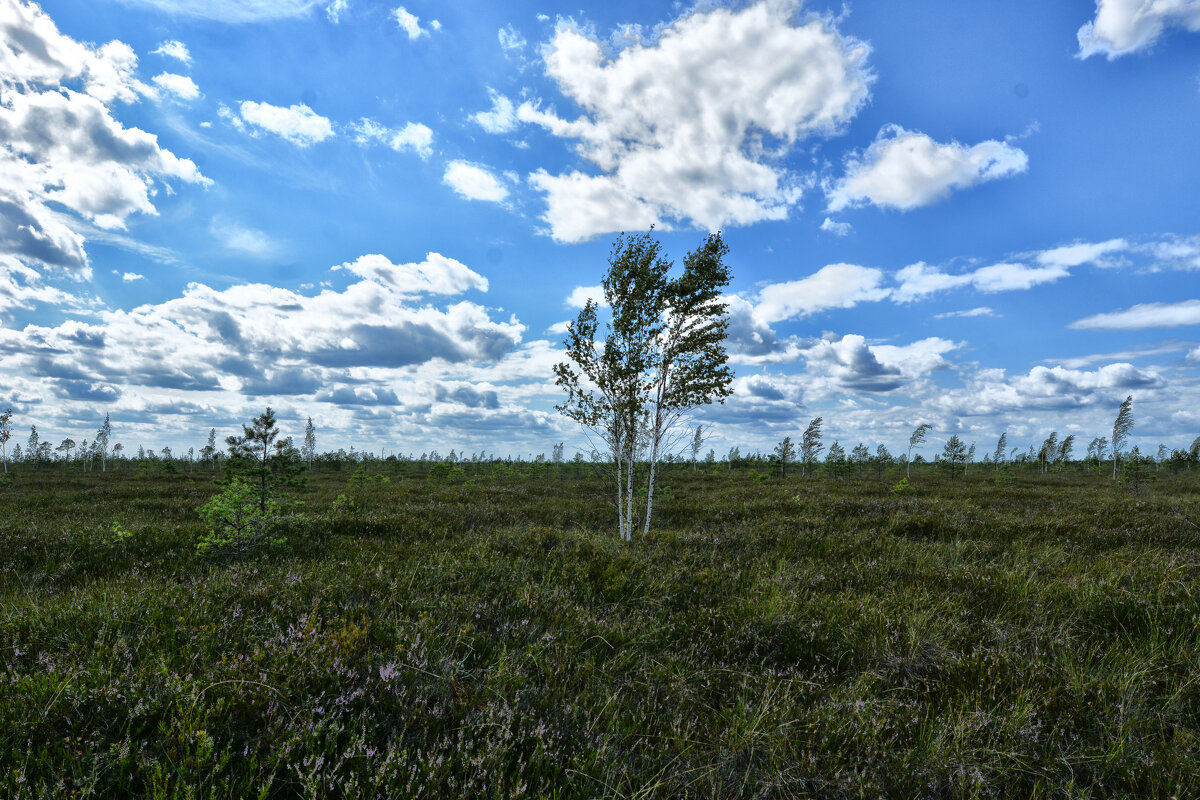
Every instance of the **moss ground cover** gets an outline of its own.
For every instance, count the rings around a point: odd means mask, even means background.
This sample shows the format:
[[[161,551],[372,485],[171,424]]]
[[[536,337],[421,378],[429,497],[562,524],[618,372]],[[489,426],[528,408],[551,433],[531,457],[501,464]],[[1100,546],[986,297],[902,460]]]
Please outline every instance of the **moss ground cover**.
[[[197,511],[217,490],[209,473],[22,472],[0,494],[0,798],[639,797],[1198,797],[1200,789],[1200,474],[1166,474],[1135,495],[1097,474],[1019,474],[1000,483],[981,468],[956,481],[914,470],[911,492],[893,493],[899,474],[845,479],[761,477],[753,471],[668,469],[650,537],[627,544],[616,540],[614,516],[594,482],[575,467],[470,465],[432,479],[417,465],[378,465],[352,480],[349,472],[313,472],[301,511],[280,530],[287,544],[256,555],[214,559],[195,551],[205,530]]]

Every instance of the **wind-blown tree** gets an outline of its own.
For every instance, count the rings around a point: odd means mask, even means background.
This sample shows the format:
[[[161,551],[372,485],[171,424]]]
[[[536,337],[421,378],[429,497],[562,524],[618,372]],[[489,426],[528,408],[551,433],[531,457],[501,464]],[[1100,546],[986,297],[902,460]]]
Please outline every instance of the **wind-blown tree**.
[[[1060,470],[1065,468],[1070,459],[1076,437],[1073,433],[1064,438],[1059,445],[1057,456]]]
[[[8,461],[7,452],[7,444],[11,437],[11,421],[13,412],[10,406],[0,416],[0,459],[3,463],[4,474],[8,473],[7,466]]]
[[[1104,458],[1108,448],[1108,441],[1107,437],[1098,437],[1094,440],[1095,446],[1094,456],[1096,460],[1096,465],[1097,473],[1099,474]]]
[[[778,460],[781,467],[781,476],[786,478],[786,467],[789,462],[793,460],[796,451],[790,436],[787,436],[775,447],[774,452]]]
[[[312,462],[316,452],[316,440],[315,427],[310,416],[308,417],[305,430],[304,441],[301,452],[306,464],[307,468],[311,470]]]
[[[1120,405],[1118,414],[1114,422],[1111,444],[1114,462],[1113,479],[1116,480],[1121,449],[1127,441],[1128,434],[1134,424],[1134,419],[1132,413],[1132,397],[1130,394]]]
[[[950,464],[951,480],[954,477],[957,464],[965,462],[966,454],[966,446],[956,434],[952,434],[951,438],[945,444],[942,455],[943,459]]]
[[[25,452],[25,459],[29,461],[36,461],[39,455],[40,441],[40,437],[36,425],[32,425],[30,434],[27,441],[27,446]]]
[[[1043,443],[1038,453],[1039,468],[1042,473],[1048,472],[1050,463],[1056,459],[1058,451],[1058,435],[1056,431],[1052,431],[1051,433]]]
[[[569,361],[555,365],[556,382],[569,396],[557,409],[596,434],[611,457],[615,473],[619,533],[623,540],[631,540],[636,524],[634,507],[636,466],[644,458],[648,468],[646,502],[641,528],[647,533],[652,517],[657,465],[675,443],[675,429],[695,407],[723,400],[731,394],[732,370],[728,367],[725,340],[729,322],[721,293],[731,279],[723,258],[729,252],[719,233],[712,235],[685,257],[681,276],[670,278],[673,263],[662,255],[661,244],[648,234],[615,240],[601,288],[610,313],[603,342],[597,343],[599,304],[590,299],[569,327],[564,344]]]
[[[109,443],[112,431],[110,415],[106,413],[106,416],[93,441],[93,445],[97,448],[97,451],[100,456],[102,465],[102,472],[106,472],[106,466],[109,450]]]
[[[967,450],[966,457],[964,464],[964,476],[965,476],[968,466],[975,461],[976,447],[975,443],[971,443]]]
[[[817,417],[811,420],[802,437],[800,447],[800,455],[802,467],[802,475],[807,475],[808,469],[817,463],[820,453],[824,447],[821,441],[821,430],[823,422],[822,417]]]
[[[932,424],[924,423],[918,426],[913,432],[910,437],[908,449],[906,455],[906,477],[911,477],[911,472],[912,452],[914,448],[923,443],[924,443],[927,433],[932,430]]]
[[[707,437],[703,426],[698,424],[696,428],[690,445],[692,468],[696,472],[699,453]]]
[[[1157,452],[1155,460],[1156,460],[1156,471],[1160,471],[1162,463],[1166,460],[1168,454],[1168,450],[1165,444],[1160,443]]]
[[[1007,434],[1005,430],[999,437],[996,448],[994,452],[993,457],[997,470],[1000,466],[1006,459],[1007,451]]]
[[[67,437],[57,446],[56,451],[64,453],[63,459],[68,462],[72,460],[72,451],[76,444],[73,439]]]

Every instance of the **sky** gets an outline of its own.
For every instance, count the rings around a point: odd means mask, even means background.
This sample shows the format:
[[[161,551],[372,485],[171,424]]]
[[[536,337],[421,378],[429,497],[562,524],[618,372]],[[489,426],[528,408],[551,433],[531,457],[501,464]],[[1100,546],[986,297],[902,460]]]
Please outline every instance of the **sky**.
[[[716,452],[765,450],[822,416],[826,441],[904,449],[915,426],[930,423],[928,457],[953,433],[989,453],[1002,431],[1015,447],[1076,434],[1078,455],[1093,437],[1109,434],[1121,400],[1134,396],[1133,444],[1186,448],[1200,432],[1200,138],[1200,0],[912,0],[908,2],[609,2],[605,3],[289,0],[0,0],[0,405],[12,406],[15,443],[35,424],[44,440],[91,438],[106,413],[126,450],[201,447],[213,427],[223,439],[269,404],[297,440],[311,416],[321,449],[520,455],[589,449],[581,430],[554,410],[563,395],[553,382],[566,324],[595,295],[616,234],[652,228],[676,263],[717,229],[728,245],[732,397],[695,413]]]

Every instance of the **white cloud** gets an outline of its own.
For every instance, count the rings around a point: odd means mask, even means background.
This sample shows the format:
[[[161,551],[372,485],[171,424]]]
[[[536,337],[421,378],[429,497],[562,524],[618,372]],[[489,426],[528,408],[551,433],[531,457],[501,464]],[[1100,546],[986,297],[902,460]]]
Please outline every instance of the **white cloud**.
[[[1105,258],[1108,254],[1122,252],[1130,248],[1126,240],[1118,238],[1096,243],[1076,243],[1043,251],[1037,255],[1037,261],[1044,265],[1055,265],[1065,267],[1073,267],[1089,263],[1101,266],[1113,266],[1111,260]]]
[[[502,49],[506,55],[517,55],[525,48],[527,43],[525,39],[515,28],[512,24],[509,24],[498,30],[498,40]]]
[[[200,97],[199,87],[190,77],[171,73],[164,72],[154,77],[153,82],[163,90],[183,100],[194,100]]]
[[[508,197],[509,191],[494,174],[485,166],[467,161],[456,160],[448,163],[443,179],[443,182],[464,198],[499,203],[503,203]]]
[[[458,294],[472,289],[486,292],[489,287],[488,280],[458,261],[431,251],[421,263],[394,264],[383,255],[375,254],[361,256],[355,261],[333,267],[334,270],[344,270],[364,279],[368,279],[394,290],[399,296],[414,296],[420,294],[432,294],[447,295]]]
[[[122,0],[128,4],[152,7],[170,14],[209,19],[231,23],[244,23],[303,16],[321,4],[323,0]]]
[[[603,306],[605,302],[603,287],[599,285],[592,286],[576,286],[565,300],[567,306],[583,309],[589,300],[593,300],[599,305]]]
[[[1000,315],[991,308],[984,306],[969,309],[947,312],[934,315],[934,319],[963,318],[988,317],[999,317]]]
[[[486,308],[466,301],[436,306],[427,295],[486,289],[487,280],[458,262],[431,252],[422,263],[395,265],[382,256],[366,256],[339,267],[357,278],[342,291],[324,290],[313,297],[264,284],[243,284],[220,290],[192,282],[180,297],[127,310],[97,309],[86,324],[72,319],[55,326],[29,325],[20,330],[0,328],[0,364],[40,383],[42,396],[85,402],[99,391],[112,400],[164,396],[162,400],[177,403],[193,398],[229,409],[240,397],[317,396],[338,406],[399,405],[395,387],[413,383],[414,370],[427,369],[444,378],[496,364],[519,345],[525,328],[516,319],[493,321]]]
[[[1068,275],[1069,271],[1064,266],[1053,264],[1041,267],[1031,267],[1018,263],[1001,263],[978,269],[971,275],[972,283],[978,290],[988,293],[1016,290],[1026,290],[1038,285],[1054,282]]]
[[[327,139],[333,136],[333,129],[329,119],[317,114],[305,104],[297,104],[286,108],[270,104],[251,101],[242,101],[239,107],[240,120],[256,129],[273,133],[301,147],[307,147]]]
[[[753,316],[760,322],[766,324],[809,315],[830,309],[852,307],[861,302],[877,301],[887,297],[891,290],[881,287],[884,273],[880,270],[849,264],[834,264],[823,267],[815,273],[799,280],[767,285],[758,294]]]
[[[123,282],[133,282],[138,280],[142,280],[146,277],[143,275],[138,273],[128,272],[124,272],[121,277]]]
[[[849,334],[836,340],[821,339],[804,353],[809,373],[832,379],[845,388],[869,392],[887,392],[902,386],[908,381],[920,378],[935,370],[948,368],[950,364],[944,356],[961,345],[948,340],[932,337],[903,346],[889,345],[868,345],[864,337],[856,334]]]
[[[264,260],[274,257],[278,250],[278,245],[265,232],[222,218],[215,218],[210,225],[210,231],[214,237],[218,239],[226,249],[238,254]]]
[[[508,133],[516,127],[517,123],[516,108],[510,99],[504,95],[489,89],[492,106],[491,110],[479,112],[471,115],[471,119],[488,133],[499,134]]]
[[[186,65],[190,66],[192,58],[187,47],[183,42],[176,40],[168,40],[163,42],[154,50],[150,53],[160,55],[164,57],[176,59]]]
[[[429,35],[429,29],[440,31],[441,25],[437,20],[430,21],[428,29],[421,27],[419,18],[402,7],[396,7],[391,13],[399,28],[405,32],[410,40],[414,40],[420,37]]]
[[[849,234],[853,229],[851,223],[836,221],[830,218],[826,217],[820,226],[820,230],[828,232],[839,237],[843,237]]]
[[[518,119],[542,126],[555,136],[577,140],[577,152],[598,169],[600,174],[535,172],[529,181],[547,196],[545,217],[554,239],[575,242],[601,233],[683,223],[710,229],[785,217],[801,194],[798,180],[772,159],[806,136],[831,134],[855,115],[868,95],[867,46],[840,35],[828,20],[793,21],[796,2],[760,2],[738,10],[722,8],[691,13],[663,28],[654,42],[629,44],[614,57],[607,57],[604,44],[567,22],[560,23],[544,54],[547,74],[584,114],[571,121],[528,101],[518,109]]]
[[[326,12],[327,18],[331,23],[336,25],[340,23],[341,15],[349,9],[349,0],[331,0],[326,7]]]
[[[1138,330],[1160,327],[1176,327],[1200,325],[1200,300],[1193,299],[1174,303],[1150,303],[1138,304],[1125,309],[1089,316],[1071,323],[1068,327],[1080,330]]]
[[[957,189],[964,189],[986,181],[1018,174],[1027,170],[1028,159],[1024,151],[1004,142],[989,140],[969,147],[956,142],[942,145],[923,133],[908,131],[892,124],[884,127],[864,154],[855,153],[848,157],[845,177],[827,190],[829,210],[837,211],[870,203],[882,207],[891,207],[906,211],[938,201]]]
[[[378,141],[398,152],[412,152],[424,159],[432,157],[434,134],[431,128],[421,123],[406,123],[403,128],[393,129],[382,125],[368,118],[363,118],[357,123],[351,124],[348,128],[357,143],[365,144],[371,141]]]
[[[1002,263],[980,268],[970,272],[959,274],[949,274],[922,261],[898,270],[895,277],[899,285],[892,294],[893,299],[900,303],[910,302],[938,292],[969,286],[986,293],[1028,289],[1040,284],[1053,282],[1069,275],[1069,270],[1064,266],[1055,264],[1039,267],[1031,267],[1018,263]]]
[[[12,256],[0,254],[0,315],[7,315],[18,309],[32,309],[39,305],[47,305],[61,307],[82,308],[89,304],[84,299],[44,283],[42,274]],[[0,213],[0,226],[4,225],[4,215]]]
[[[53,21],[36,5],[5,1],[0,10],[0,116],[0,253],[45,267],[66,269],[83,278],[90,275],[83,237],[69,226],[76,221],[62,208],[104,229],[124,228],[128,215],[157,213],[151,198],[170,179],[201,184],[208,183],[193,163],[159,147],[156,137],[137,128],[125,128],[113,117],[108,103],[134,101],[155,91],[136,79],[136,57],[129,46],[115,41],[94,49],[61,34]]]
[[[1106,56],[1108,60],[1152,46],[1168,27],[1181,27],[1192,32],[1200,32],[1200,0],[1096,0],[1096,16],[1078,29],[1079,59],[1099,54]]]

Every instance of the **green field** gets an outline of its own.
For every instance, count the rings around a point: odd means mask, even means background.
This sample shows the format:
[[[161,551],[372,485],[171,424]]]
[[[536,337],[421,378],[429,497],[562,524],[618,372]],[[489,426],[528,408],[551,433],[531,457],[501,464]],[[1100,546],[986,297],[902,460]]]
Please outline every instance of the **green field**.
[[[615,540],[615,515],[584,466],[466,464],[464,474],[431,480],[422,464],[375,464],[388,481],[352,481],[349,470],[312,472],[283,546],[246,557],[201,557],[199,507],[218,490],[208,472],[22,470],[0,493],[0,798],[354,798],[1200,797],[1200,470],[1164,471],[1137,494],[1097,473],[1019,471],[1010,483],[974,467],[963,481],[914,470],[912,495],[892,494],[899,474],[784,479],[751,469],[671,467],[663,477],[652,535],[628,544]]]

